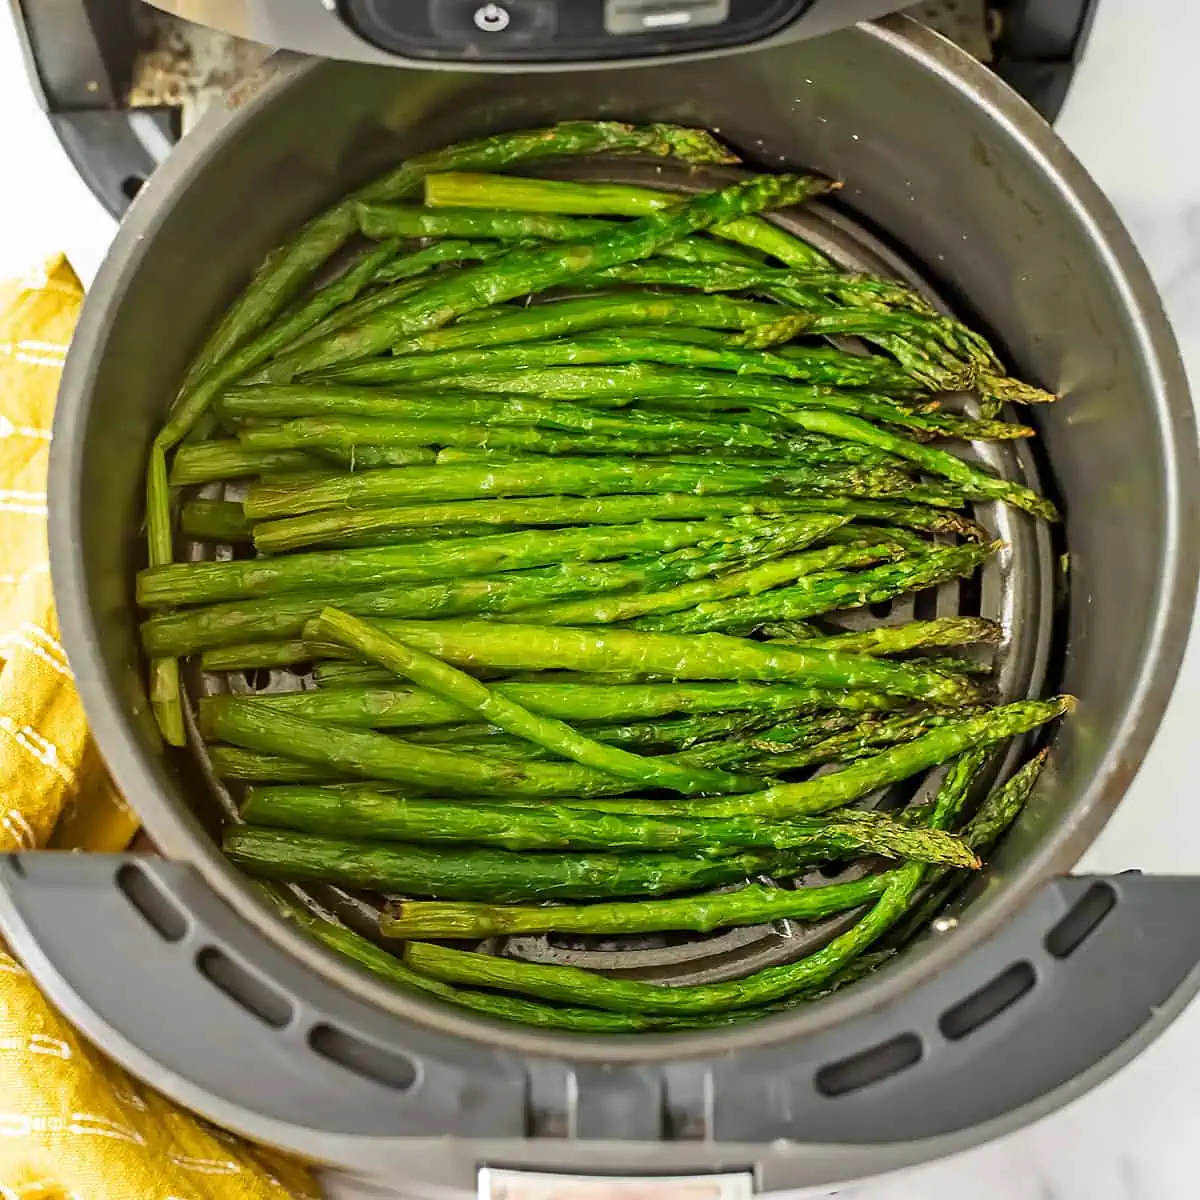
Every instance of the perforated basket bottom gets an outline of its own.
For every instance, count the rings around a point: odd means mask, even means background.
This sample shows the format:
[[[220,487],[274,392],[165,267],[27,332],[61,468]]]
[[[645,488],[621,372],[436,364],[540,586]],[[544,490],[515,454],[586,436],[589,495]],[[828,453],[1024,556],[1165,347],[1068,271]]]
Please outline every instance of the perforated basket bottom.
[[[955,615],[985,616],[1001,623],[1005,636],[999,647],[971,652],[989,654],[1000,699],[1008,701],[1039,693],[1046,676],[1050,642],[1051,600],[1051,538],[1045,525],[1001,504],[977,504],[971,515],[1007,545],[972,580],[951,582],[918,594],[823,619],[849,630]],[[600,937],[557,934],[488,939],[479,949],[532,961],[580,966],[626,977],[680,984],[722,981],[808,955],[853,923],[859,914],[852,912],[814,922],[784,921],[705,934],[681,933]],[[810,241],[846,269],[895,276],[915,287],[946,312],[950,308],[917,269],[840,210],[817,203],[775,215],[778,224]],[[737,177],[736,170],[716,169],[696,174],[665,165],[612,161],[580,161],[549,173],[561,178],[589,178],[694,191]],[[353,894],[331,887],[295,888],[297,895],[323,915],[333,915],[367,936],[377,937],[378,897]],[[230,690],[242,693],[282,692],[312,687],[310,678],[288,671],[259,671],[231,677],[189,673],[188,688],[192,696]],[[1028,446],[1018,442],[962,444],[960,454],[1002,475],[1038,487],[1037,468]],[[867,797],[865,806],[895,808],[924,801],[937,789],[941,769]],[[810,871],[775,887],[821,886],[858,877],[872,867],[867,861]],[[215,778],[191,720],[193,749],[228,820],[237,821],[237,797]],[[187,549],[191,558],[232,556],[230,548],[194,545]],[[974,399],[965,395],[946,399],[947,406],[973,412]],[[1007,769],[1016,747],[993,762],[990,778]],[[219,485],[202,490],[205,496],[236,495]]]

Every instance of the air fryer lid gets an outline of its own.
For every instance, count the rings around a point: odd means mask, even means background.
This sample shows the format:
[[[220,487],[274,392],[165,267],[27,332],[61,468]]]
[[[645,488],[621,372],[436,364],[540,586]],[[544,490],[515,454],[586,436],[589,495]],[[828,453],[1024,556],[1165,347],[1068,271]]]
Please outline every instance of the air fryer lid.
[[[479,1162],[603,1171],[617,1161],[625,1171],[685,1171],[757,1163],[763,1187],[846,1178],[959,1147],[1045,1110],[1107,1071],[1182,1004],[1200,948],[1200,890],[1188,880],[1059,881],[1120,799],[1155,730],[1178,667],[1194,598],[1196,453],[1192,412],[1175,348],[1146,273],[1110,208],[1046,126],[996,80],[952,46],[900,20],[722,61],[623,71],[488,77],[319,63],[285,65],[256,97],[199,127],[139,198],[87,302],[64,377],[51,469],[51,554],[64,637],[102,752],[154,838],[177,862],[36,855],[0,862],[0,924],[55,1001],[100,1044],[165,1091],[221,1123],[332,1162],[469,1186]],[[481,133],[590,114],[709,125],[764,166],[809,166],[847,180],[842,200],[858,222],[884,231],[954,304],[969,302],[1021,371],[1070,395],[1037,416],[1062,502],[1072,566],[1063,685],[1082,698],[1031,808],[1000,854],[987,888],[958,922],[876,978],[806,1009],[711,1034],[611,1039],[571,1037],[485,1022],[392,989],[328,954],[273,917],[221,856],[211,835],[221,816],[192,762],[165,757],[146,709],[129,583],[138,565],[143,452],[197,343],[268,250],[328,202],[404,155]]]
[[[187,19],[266,44],[323,57],[398,64],[453,65],[460,69],[489,70],[544,68],[566,63],[601,66],[716,53],[822,35],[904,7],[913,0],[348,0],[298,4],[295,0],[150,0],[158,6]]]

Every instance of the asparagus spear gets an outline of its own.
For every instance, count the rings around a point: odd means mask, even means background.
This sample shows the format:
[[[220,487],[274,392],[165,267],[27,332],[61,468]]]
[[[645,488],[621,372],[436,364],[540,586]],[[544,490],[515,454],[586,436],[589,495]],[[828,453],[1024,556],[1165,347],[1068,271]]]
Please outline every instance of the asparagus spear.
[[[620,622],[653,613],[668,613],[691,609],[699,603],[736,596],[754,596],[801,578],[836,569],[904,557],[905,549],[894,542],[883,541],[873,545],[834,545],[771,561],[746,570],[682,584],[662,592],[619,593],[615,595],[561,602],[504,616],[499,619],[531,624],[579,626]]]
[[[359,229],[365,237],[375,240],[391,238],[435,238],[563,241],[579,241],[614,229],[614,223],[601,220],[465,209],[444,212],[414,205],[376,204],[359,203],[355,211]]]
[[[571,906],[560,905],[508,906],[461,902],[394,900],[380,917],[380,933],[387,938],[416,939],[467,939],[540,933],[554,931],[606,935],[619,935],[678,930],[707,932],[732,926],[751,926],[777,920],[813,920],[853,909],[878,897],[893,879],[891,873],[880,873],[847,883],[815,887],[783,888],[751,883],[734,891],[703,893],[695,896],[657,900],[634,900]]]
[[[251,826],[268,826],[331,837],[420,844],[473,843],[511,850],[695,851],[720,857],[744,846],[792,851],[813,861],[873,854],[967,867],[979,866],[976,857],[950,834],[917,828],[883,817],[861,815],[844,819],[796,821],[774,826],[753,820],[699,821],[601,813],[550,805],[527,808],[479,804],[459,807],[444,801],[387,796],[364,791],[331,791],[320,788],[250,789],[241,814]]]
[[[933,328],[942,344],[958,349],[957,325],[933,311],[922,297],[895,280],[840,271],[834,268],[784,270],[759,264],[750,265],[729,263],[706,264],[704,268],[659,257],[596,271],[587,282],[610,282],[698,289],[704,292],[752,291],[776,298],[782,303],[803,311],[827,311],[833,303],[894,313],[907,326]],[[763,348],[759,340],[751,337],[750,344]]]
[[[715,465],[711,467],[615,459],[603,461],[561,459],[552,463],[474,464],[349,474],[310,486],[295,487],[263,481],[252,488],[245,502],[246,515],[253,521],[346,507],[381,507],[392,504],[474,499],[491,495],[511,498],[565,494],[587,496],[639,493],[690,492],[697,494],[755,494],[828,496],[858,493],[885,498],[921,497],[923,502],[942,501],[943,506],[956,507],[954,500],[899,481],[891,472],[870,470],[752,469]]]
[[[746,496],[735,498],[723,496],[683,496],[667,492],[672,497],[669,504],[692,505],[712,516],[731,516],[756,512],[833,512],[858,520],[874,520],[891,527],[925,530],[930,533],[955,534],[973,541],[989,541],[985,528],[957,512],[925,508],[918,504],[901,504],[884,500],[862,500],[845,497],[795,496]],[[438,461],[456,466],[461,463],[498,462],[497,457],[481,450],[465,451],[443,450],[438,452]],[[581,500],[576,497],[535,498],[534,503],[543,505],[564,504],[567,511],[577,511],[571,505],[625,499],[611,496]],[[671,456],[669,462],[694,466],[712,465],[713,455]],[[640,496],[638,503],[654,503],[655,493]],[[523,524],[548,523],[544,514],[541,519],[519,522]],[[688,516],[683,508],[664,516]],[[403,505],[403,511],[419,509],[418,505]],[[849,443],[843,443],[839,450],[854,449]],[[589,524],[607,524],[598,517]],[[646,520],[654,520],[654,515],[647,513]],[[743,505],[735,510],[725,505]],[[792,443],[787,443],[790,455]]]
[[[1072,697],[1061,696],[1045,701],[1023,701],[1007,705],[945,725],[907,743],[889,749],[836,772],[797,783],[781,784],[752,795],[710,800],[664,801],[664,812],[697,817],[753,815],[765,820],[785,820],[795,816],[817,814],[852,802],[877,789],[899,781],[972,749],[984,748],[1026,732],[1072,711],[1076,703]]]
[[[920,877],[921,864],[911,864],[896,871],[869,913],[823,949],[795,963],[769,967],[745,977],[721,983],[670,987],[638,981],[600,976],[580,968],[535,964],[454,950],[423,942],[408,942],[405,948],[405,961],[413,970],[439,980],[519,992],[563,1003],[579,1003],[615,1011],[671,1015],[705,1014],[769,1003],[821,985],[886,931],[904,910]]]
[[[794,514],[806,512],[805,501],[782,497],[754,496],[711,496],[665,493],[643,495],[590,497],[541,497],[526,499],[465,501],[349,511],[327,511],[258,524],[254,534],[258,550],[272,554],[349,536],[397,534],[433,525],[453,525],[458,522],[526,526],[586,524],[591,525],[623,524],[644,520],[717,518],[759,514],[786,515],[792,521]],[[821,536],[852,518],[835,513],[816,515],[810,526]]]
[[[816,616],[826,612],[876,603],[910,591],[918,591],[955,577],[969,575],[1003,544],[998,542],[983,546],[972,544],[934,549],[927,554],[849,574],[803,578],[795,584],[759,595],[712,601],[698,605],[685,612],[638,618],[632,628],[655,632],[681,634],[703,633],[715,630],[752,628],[768,622]]]
[[[808,430],[867,444],[909,460],[922,469],[941,476],[962,487],[965,494],[972,498],[999,500],[1037,516],[1050,520],[1058,520],[1057,510],[1052,503],[1020,485],[996,478],[945,451],[930,447],[879,428],[846,413],[808,409],[790,411],[783,415],[789,423],[794,423]]]
[[[596,740],[616,745],[633,746],[654,750],[684,751],[722,737],[741,738],[772,724],[775,718],[769,713],[734,712],[694,716],[659,722],[634,721],[584,724],[583,731]],[[446,747],[458,745],[482,748],[520,746],[534,757],[546,758],[554,756],[504,732],[494,725],[475,723],[442,725],[409,730],[405,735],[407,740]],[[851,722],[852,718],[840,715],[829,720],[838,730]],[[378,727],[362,721],[335,721],[330,722]]]
[[[498,312],[475,321],[460,323],[398,341],[392,348],[393,356],[424,354],[534,341],[620,326],[655,325],[673,330],[679,325],[743,330],[776,323],[781,309],[776,305],[716,296],[696,296],[626,291],[537,304],[534,308]],[[390,358],[343,365],[324,374],[349,382],[373,383],[389,381]]]
[[[217,366],[270,322],[293,298],[322,265],[353,235],[356,227],[354,206],[357,202],[402,199],[415,194],[426,174],[451,167],[496,170],[517,163],[556,157],[608,153],[647,153],[663,157],[675,156],[694,163],[728,162],[736,160],[705,133],[661,124],[636,127],[610,122],[565,122],[549,128],[499,135],[458,144],[411,159],[310,221],[284,245],[269,254],[244,293],[226,313],[191,366],[162,445],[174,445],[202,415],[217,389],[210,389]]]
[[[438,453],[430,447],[403,444],[399,445],[371,446],[354,444],[345,446],[314,444],[311,448],[312,458],[327,462],[331,467],[354,471],[403,466],[426,465],[437,461]],[[289,482],[296,481],[294,475]]]
[[[220,647],[206,652],[202,657],[201,668],[204,672],[245,671],[292,667],[298,664],[340,657],[349,658],[350,654],[341,645],[302,638],[279,642],[265,642]]]
[[[605,1012],[599,1010],[546,1005],[513,997],[494,995],[453,987],[420,975],[406,967],[391,954],[356,933],[310,913],[277,894],[269,897],[273,903],[323,945],[392,984],[489,1017],[537,1027],[587,1033],[622,1033],[688,1027],[686,1022]]]
[[[217,777],[228,781],[288,784],[325,783],[347,779],[347,775],[334,769],[280,755],[268,754],[225,745],[214,745],[207,748],[209,760]]]
[[[781,175],[755,178],[691,200],[669,212],[648,216],[576,243],[519,249],[481,266],[466,268],[356,325],[341,331],[326,342],[313,344],[275,361],[264,374],[273,381],[288,382],[298,374],[315,371],[382,352],[403,337],[445,326],[458,316],[565,283],[582,274],[650,256],[660,247],[721,222],[765,209],[799,203],[831,188],[831,183],[811,177]]]
[[[696,638],[612,629],[577,629],[467,621],[416,622],[382,621],[379,628],[413,647],[459,665],[520,669],[633,670],[683,679],[732,679],[801,683],[832,690],[863,689],[950,705],[973,702],[972,686],[909,663],[768,645],[717,634]]]
[[[357,205],[357,221],[364,236],[374,239],[391,237],[447,237],[520,241],[575,242],[620,227],[609,221],[495,211],[490,209],[442,211],[410,205],[361,204]],[[659,253],[665,257],[689,263],[715,263],[748,267],[761,266],[760,260],[732,247],[725,247],[697,238],[687,238],[660,248]]]
[[[220,389],[267,360],[335,312],[351,304],[362,290],[372,281],[382,266],[395,257],[399,243],[389,240],[364,255],[332,285],[318,290],[312,297],[281,317],[257,337],[238,348],[230,340],[220,345],[221,329],[216,332],[190,367],[166,425],[155,441],[165,450],[170,449],[190,433]],[[223,323],[223,329],[237,310],[236,306]],[[274,315],[265,313],[260,328]],[[258,331],[246,327],[246,337]],[[263,268],[269,268],[270,258]]]
[[[316,662],[312,668],[313,682],[317,688],[339,690],[365,688],[369,689],[388,688],[394,681],[390,673],[369,664],[332,660]],[[371,725],[365,721],[347,721],[346,723]]]
[[[532,854],[491,849],[440,848],[332,840],[314,836],[246,827],[229,827],[223,835],[223,850],[235,864],[255,876],[296,881],[332,882],[347,886],[451,899],[515,902],[558,898],[571,899],[631,895],[660,895],[734,882],[765,872],[795,870],[794,859],[785,852],[750,851],[718,859],[660,854]]]
[[[381,266],[374,276],[373,283],[380,284],[399,282],[422,276],[438,267],[468,261],[486,261],[503,253],[503,248],[491,243],[447,239],[433,243],[413,252],[390,260]]]
[[[189,654],[206,648],[298,635],[328,602],[360,616],[423,618],[515,611],[564,597],[643,587],[652,589],[766,559],[810,543],[814,526],[803,516],[756,537],[697,546],[651,557],[635,557],[608,563],[562,563],[558,565],[480,577],[448,580],[419,587],[333,588],[219,604],[153,616],[140,627],[147,653]],[[472,523],[456,522],[449,514],[449,529],[468,531]],[[281,548],[285,539],[270,539],[271,549]],[[430,527],[421,525],[421,535],[427,538]],[[502,503],[483,500],[482,505]]]
[[[405,960],[416,969],[434,977],[522,992],[560,1002],[574,1000],[610,1010],[652,1013],[704,1014],[768,1003],[818,989],[885,933],[905,911],[925,871],[923,864],[912,862],[891,874],[873,908],[850,929],[816,953],[796,962],[766,968],[742,979],[724,983],[666,988],[653,983],[607,978],[579,968],[542,966],[447,950],[420,942],[408,943]],[[948,821],[961,805],[981,759],[971,752],[953,766],[936,799],[932,825]]]
[[[683,438],[727,447],[770,448],[779,438],[764,430],[736,422],[707,423],[669,415],[629,411],[616,414],[553,404],[523,397],[485,399],[474,393],[437,392],[395,395],[375,389],[309,384],[242,388],[226,392],[220,401],[221,412],[230,417],[355,417],[414,422],[483,422],[514,426],[531,426],[558,431],[674,441]],[[272,425],[250,428],[242,436],[244,447],[269,450],[276,447],[259,444]]]
[[[169,494],[165,453],[156,443],[150,450],[146,489],[147,500],[146,519],[148,556],[152,569],[171,562],[173,552]],[[180,693],[181,679],[178,659],[171,657],[153,657],[150,663],[148,690],[155,721],[164,740],[168,745],[181,746],[186,745],[186,732]]]
[[[924,621],[914,621],[896,626],[882,626],[871,629],[817,637],[805,636],[799,639],[807,648],[876,655],[891,655],[918,649],[979,643],[999,644],[1003,637],[1003,628],[996,622],[982,618],[950,617]]]
[[[902,395],[919,390],[912,379],[888,360],[844,354],[839,360],[789,357],[731,346],[727,340],[721,348],[672,341],[669,329],[654,337],[631,329],[616,336],[604,329],[593,336],[430,354],[415,354],[386,359],[375,368],[373,382],[409,382],[452,377],[459,373],[488,372],[571,365],[653,363],[674,367],[727,371],[750,376],[759,375],[843,387],[872,387]],[[352,375],[362,368],[347,367],[337,375]]]
[[[707,430],[694,439],[672,441],[650,440],[639,437],[557,433],[541,428],[522,426],[513,427],[492,423],[465,424],[458,420],[439,421],[364,417],[331,416],[302,418],[269,426],[247,428],[238,437],[245,449],[266,451],[296,449],[314,453],[329,449],[355,458],[360,449],[369,460],[374,450],[437,446],[491,447],[521,453],[532,452],[550,456],[574,454],[643,454],[648,448],[685,449],[699,441],[720,445],[720,431]],[[732,432],[728,441],[738,440]],[[377,459],[368,465],[381,465]]]
[[[180,512],[180,531],[185,536],[198,539],[226,543],[240,543],[252,541],[251,527],[245,519],[241,503],[230,501],[195,499],[183,505]]]
[[[750,739],[750,745],[768,751],[769,755],[759,764],[765,773],[777,775],[815,765],[832,762],[846,763],[874,754],[882,747],[908,742],[921,735],[954,723],[964,715],[961,711],[955,714],[921,712],[875,721],[864,721],[855,728],[835,733],[823,739],[784,749],[771,736]],[[747,770],[752,769],[751,761],[744,755],[735,760]]]
[[[542,762],[480,756],[416,744],[371,731],[346,727],[326,728],[273,710],[247,706],[206,710],[205,736],[266,753],[286,755],[337,770],[343,775],[385,779],[423,789],[442,790],[455,793],[496,792],[517,795],[580,797],[619,794],[631,788],[624,780],[574,763]],[[753,776],[727,776],[726,790],[748,791],[759,784]]]
[[[975,850],[985,850],[991,847],[1020,815],[1039,778],[1048,753],[1048,748],[1035,755],[1004,783],[993,789],[975,814],[962,830],[962,839]],[[919,897],[901,923],[888,936],[886,946],[901,946],[925,929],[963,883],[965,877],[953,871],[934,870],[927,873],[925,881],[928,886],[923,897]]]
[[[430,282],[436,282],[439,276],[428,279],[421,278],[404,280],[373,289],[352,303],[335,310],[308,328],[272,355],[272,359],[286,358],[315,343],[322,343],[340,331],[385,310],[423,290]],[[251,375],[239,374],[238,379],[257,378],[261,371]],[[262,370],[267,370],[270,364],[264,364]]]
[[[624,366],[583,366],[539,369],[493,370],[392,386],[402,394],[405,388],[446,388],[541,397],[545,400],[580,400],[596,405],[609,398],[625,402],[665,397],[676,403],[714,400],[720,405],[752,408],[765,406],[782,420],[806,429],[810,411],[836,410],[932,434],[980,439],[1029,436],[1032,430],[1006,422],[978,421],[914,409],[881,396],[825,386],[730,375],[726,373],[641,363]],[[853,425],[832,436],[865,441]],[[963,469],[976,471],[985,479],[992,478],[956,459]],[[829,433],[823,425],[813,425],[814,432]]]
[[[361,584],[421,582],[514,570],[557,562],[606,560],[640,552],[666,551],[717,540],[737,541],[762,529],[752,518],[737,518],[729,522],[643,522],[635,525],[524,531],[366,549],[320,552],[269,559],[176,564],[145,570],[138,575],[138,601],[145,607],[163,607]]]
[[[651,720],[679,713],[704,714],[734,711],[771,715],[809,712],[828,706],[850,713],[885,711],[896,704],[886,696],[868,691],[832,691],[781,684],[727,683],[693,684],[621,684],[513,683],[498,681],[493,689],[540,714],[570,721],[599,722],[625,720]],[[423,692],[386,687],[348,685],[324,690],[253,696],[217,695],[203,698],[198,705],[202,727],[216,726],[215,710],[246,707],[271,709],[316,723],[382,729],[410,729],[450,725],[463,719],[460,707]]]
[[[334,608],[324,608],[318,620],[319,627],[333,640],[342,643],[369,661],[374,661],[440,698],[457,704],[503,730],[588,767],[648,787],[662,787],[686,793],[738,790],[742,781],[727,772],[686,767],[665,758],[647,758],[594,740],[565,722],[533,712],[454,667],[383,633],[376,627]]]
[[[566,182],[538,179],[508,179],[459,171],[432,173],[425,179],[425,205],[435,208],[466,207],[580,215],[641,216],[675,209],[687,199],[677,192],[663,192],[617,184]],[[747,217],[714,225],[714,235],[774,255],[790,265],[809,267],[826,265],[827,261],[813,246],[760,218]]]
[[[172,464],[170,476],[171,486],[177,487],[245,477],[288,472],[312,471],[320,468],[320,464],[307,455],[297,452],[280,452],[272,454],[248,453],[234,441],[211,441],[186,444],[179,449]]]

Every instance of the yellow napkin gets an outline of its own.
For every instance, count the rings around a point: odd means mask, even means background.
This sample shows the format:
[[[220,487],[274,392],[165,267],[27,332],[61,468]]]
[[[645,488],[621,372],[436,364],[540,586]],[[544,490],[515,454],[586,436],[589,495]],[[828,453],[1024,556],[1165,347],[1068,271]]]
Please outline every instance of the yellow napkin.
[[[65,259],[58,258],[34,278],[0,288],[0,660],[0,852],[41,848],[116,851],[125,848],[138,825],[109,778],[89,736],[61,643],[50,588],[46,541],[46,473],[51,421],[61,367],[82,299],[82,288]],[[287,1197],[320,1197],[308,1171],[269,1150],[250,1146],[184,1112],[110,1062],[73,1030],[43,998],[31,978],[0,942],[0,1198],[18,1200],[283,1200]]]

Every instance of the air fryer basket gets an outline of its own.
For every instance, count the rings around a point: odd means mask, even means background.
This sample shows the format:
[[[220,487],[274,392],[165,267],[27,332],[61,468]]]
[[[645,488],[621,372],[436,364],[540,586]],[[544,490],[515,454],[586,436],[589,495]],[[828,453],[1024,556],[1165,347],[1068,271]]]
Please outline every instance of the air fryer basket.
[[[1051,527],[1003,504],[975,504],[970,515],[1006,544],[1005,553],[990,558],[977,579],[951,581],[919,594],[834,615],[838,626],[856,629],[950,615],[986,616],[1001,623],[1006,634],[1000,647],[973,649],[992,666],[998,697],[1005,702],[1041,694],[1048,674],[1052,688],[1062,667],[1060,652],[1051,663],[1056,597],[1066,595],[1060,558],[1056,565]],[[785,921],[700,934],[665,934],[607,937],[548,935],[488,939],[482,950],[532,961],[585,967],[633,978],[676,984],[717,982],[808,955],[859,919],[856,911],[813,922]],[[817,247],[844,268],[902,277],[947,311],[950,307],[906,260],[848,215],[820,203],[780,213],[775,219]],[[583,159],[537,171],[557,178],[594,179],[694,191],[732,180],[744,172],[736,168],[690,168],[657,162]],[[187,684],[192,697],[222,691],[281,693],[311,686],[311,679],[289,670],[256,670],[232,675],[192,673]],[[332,914],[365,935],[377,937],[378,906],[369,898],[332,887],[294,889],[320,915]],[[982,443],[959,450],[998,474],[1041,489],[1033,450],[1025,442]],[[930,799],[944,774],[939,769],[920,779],[882,790],[866,803],[892,809]],[[191,743],[225,819],[237,821],[241,788],[227,788],[212,774],[206,750],[191,719]],[[830,866],[814,869],[784,886],[818,886],[862,876],[869,863],[844,863],[835,877]],[[233,556],[234,548],[194,542],[184,551],[192,558]],[[244,483],[206,485],[203,496],[242,498]],[[993,762],[980,783],[993,778],[1019,754],[1020,743]],[[946,398],[946,407],[973,405],[970,396]]]
[[[1196,586],[1196,453],[1192,412],[1176,351],[1145,270],[1107,203],[1047,127],[997,80],[949,44],[899,18],[821,39],[706,63],[537,77],[429,74],[324,63],[287,63],[238,109],[203,123],[139,197],[87,304],[64,377],[52,468],[52,556],[64,636],[102,750],[154,839],[177,861],[19,856],[0,861],[0,926],[62,1009],[131,1069],[217,1121],[318,1158],[433,1188],[468,1188],[479,1164],[663,1173],[755,1167],[764,1188],[850,1177],[957,1148],[1045,1111],[1108,1072],[1154,1034],[1200,983],[1200,887],[1188,879],[1061,880],[1124,793],[1154,733],[1180,660]],[[982,321],[1022,373],[1069,396],[1035,417],[1065,517],[1071,583],[1055,674],[1081,698],[1027,814],[1005,843],[984,887],[952,928],[927,939],[880,976],[811,1007],[726,1031],[637,1038],[570,1037],[487,1022],[387,988],[285,928],[222,859],[212,838],[222,812],[194,758],[163,755],[143,693],[130,582],[137,565],[143,452],[189,355],[266,250],[335,196],[407,153],[481,133],[587,114],[673,120],[715,128],[754,163],[812,167],[848,181],[820,236],[834,239],[843,255],[913,265],[947,303]],[[1007,515],[1012,551],[977,601],[1010,623],[1008,686],[1035,686],[1046,661],[1051,550]]]

